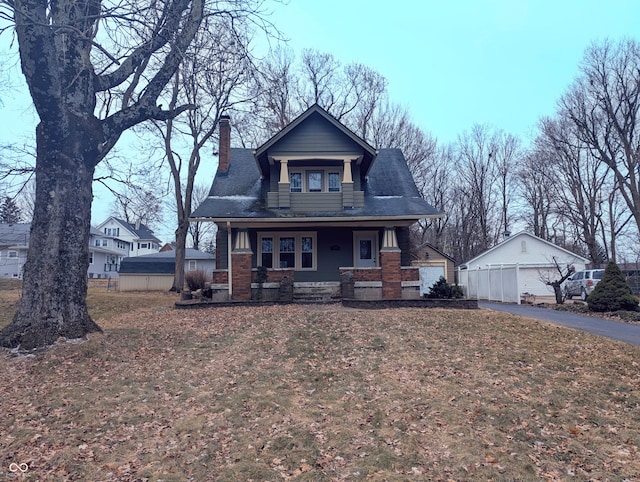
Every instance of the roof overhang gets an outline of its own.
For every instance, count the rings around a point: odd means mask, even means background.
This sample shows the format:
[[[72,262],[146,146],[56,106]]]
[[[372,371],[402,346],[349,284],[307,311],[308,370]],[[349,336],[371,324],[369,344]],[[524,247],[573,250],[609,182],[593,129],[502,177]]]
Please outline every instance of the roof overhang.
[[[197,222],[213,222],[220,225],[229,225],[240,228],[260,228],[264,227],[273,228],[283,227],[284,228],[290,228],[295,226],[308,228],[327,227],[340,227],[351,226],[364,227],[397,226],[409,226],[422,219],[441,217],[438,215],[425,215],[423,216],[379,216],[375,217],[367,216],[342,217],[338,218],[334,217],[294,218],[190,218],[190,220]]]

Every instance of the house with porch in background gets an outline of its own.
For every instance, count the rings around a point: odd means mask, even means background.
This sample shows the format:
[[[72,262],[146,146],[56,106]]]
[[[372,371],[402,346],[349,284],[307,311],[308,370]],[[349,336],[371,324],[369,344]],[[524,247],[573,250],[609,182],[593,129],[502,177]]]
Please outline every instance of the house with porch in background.
[[[209,195],[191,215],[192,220],[217,224],[216,265],[212,287],[225,299],[249,301],[256,292],[258,267],[266,268],[267,279],[263,286],[276,287],[285,277],[292,281],[294,298],[340,297],[340,280],[348,278],[353,281],[355,299],[390,299],[417,298],[420,294],[419,268],[411,265],[409,245],[409,227],[418,220],[442,215],[421,197],[400,149],[375,149],[319,106],[314,105],[257,149],[231,148],[231,120],[224,116],[220,122],[219,164]]]

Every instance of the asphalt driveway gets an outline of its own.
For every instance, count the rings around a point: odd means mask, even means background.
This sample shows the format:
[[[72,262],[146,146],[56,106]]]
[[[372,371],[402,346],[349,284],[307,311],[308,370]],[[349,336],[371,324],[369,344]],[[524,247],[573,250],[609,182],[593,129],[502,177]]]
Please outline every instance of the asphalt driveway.
[[[582,315],[545,308],[540,308],[528,305],[505,304],[492,302],[478,301],[478,306],[481,308],[507,312],[548,322],[580,330],[635,345],[640,347],[640,325],[608,320],[600,318]]]

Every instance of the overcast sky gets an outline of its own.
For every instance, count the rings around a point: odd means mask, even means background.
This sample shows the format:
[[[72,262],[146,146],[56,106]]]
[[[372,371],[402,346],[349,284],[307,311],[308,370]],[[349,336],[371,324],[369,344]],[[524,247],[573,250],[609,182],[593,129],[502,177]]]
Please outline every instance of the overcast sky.
[[[290,44],[298,54],[304,47],[331,53],[344,62],[361,62],[388,78],[391,100],[409,108],[415,122],[443,142],[453,142],[459,133],[470,128],[475,123],[488,124],[523,137],[529,136],[541,116],[553,114],[556,102],[576,76],[586,47],[592,42],[607,38],[640,37],[640,0],[452,0],[444,1],[422,0],[389,2],[366,0],[293,0],[276,9],[273,21],[290,39]]]
[[[290,45],[297,55],[306,47],[331,54],[344,63],[358,62],[374,69],[388,79],[391,100],[408,108],[415,123],[444,143],[453,142],[458,135],[476,123],[492,126],[521,137],[526,143],[541,116],[552,115],[557,101],[578,74],[580,61],[588,44],[608,38],[618,40],[627,37],[640,38],[640,0],[452,0],[444,1],[422,0],[387,2],[372,0],[291,0],[287,5],[276,5],[271,20],[289,40]],[[0,94],[0,142],[6,143],[34,136],[36,120],[19,68],[3,72],[12,78],[13,88]],[[94,207],[94,222],[99,223],[107,215],[111,202],[106,193],[98,194]],[[158,236],[169,241],[173,229],[168,227]],[[10,35],[2,35],[0,44],[5,50]]]

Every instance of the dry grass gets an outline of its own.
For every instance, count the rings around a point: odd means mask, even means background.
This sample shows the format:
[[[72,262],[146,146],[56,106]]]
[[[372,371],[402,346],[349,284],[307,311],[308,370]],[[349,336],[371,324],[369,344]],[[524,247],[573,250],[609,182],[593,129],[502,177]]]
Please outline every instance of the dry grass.
[[[61,344],[33,358],[3,356],[0,360],[0,463],[5,476],[10,463],[28,463],[27,480],[137,481],[272,480],[322,481],[343,480],[640,480],[640,348],[498,312],[406,309],[363,311],[330,307],[294,306],[215,308],[179,311],[168,308],[169,295],[92,293],[89,301],[96,319],[106,332],[80,344]]]

